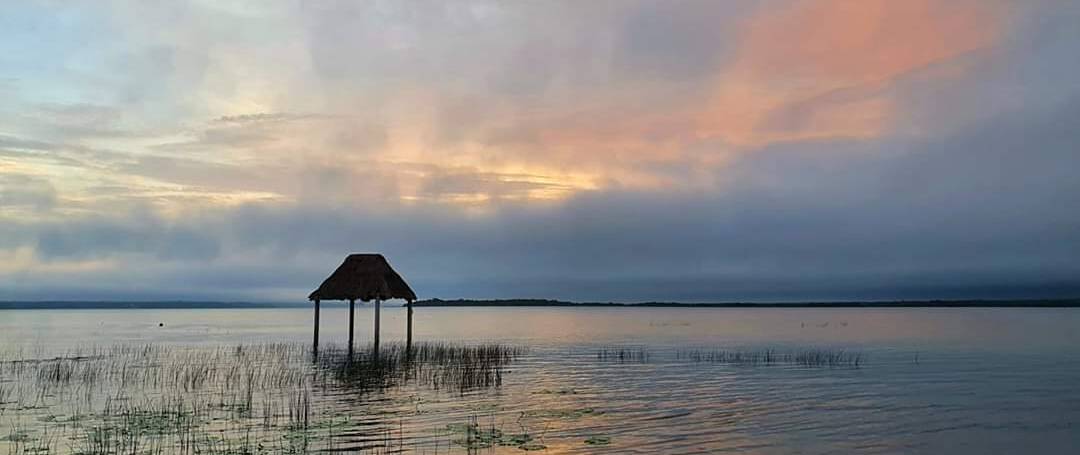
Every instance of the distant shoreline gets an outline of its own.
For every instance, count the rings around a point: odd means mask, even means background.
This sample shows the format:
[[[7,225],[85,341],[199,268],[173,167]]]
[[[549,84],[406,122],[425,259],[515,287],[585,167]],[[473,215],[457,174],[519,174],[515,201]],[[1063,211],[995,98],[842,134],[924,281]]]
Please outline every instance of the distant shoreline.
[[[574,302],[553,300],[448,300],[431,299],[414,302],[413,307],[636,307],[675,308],[940,308],[1080,308],[1080,299],[1040,299],[1018,300],[929,300],[895,301],[843,301],[801,302],[764,302],[758,303],[742,302],[702,303],[670,302],[645,302],[631,303],[609,302]]]
[[[412,306],[429,308],[446,307],[536,307],[647,308],[870,308],[1080,308],[1080,299],[975,300],[917,300],[881,301],[766,302],[757,303],[747,302],[696,303],[678,302],[577,302],[539,299],[455,300],[430,299],[417,301]],[[306,308],[311,306],[309,302],[224,302],[202,301],[0,301],[0,310],[123,309],[253,309]],[[387,304],[398,307],[398,300]]]
[[[254,309],[295,308],[307,307],[311,304],[303,303],[247,302],[180,301],[0,301],[0,310],[26,310],[85,309]]]

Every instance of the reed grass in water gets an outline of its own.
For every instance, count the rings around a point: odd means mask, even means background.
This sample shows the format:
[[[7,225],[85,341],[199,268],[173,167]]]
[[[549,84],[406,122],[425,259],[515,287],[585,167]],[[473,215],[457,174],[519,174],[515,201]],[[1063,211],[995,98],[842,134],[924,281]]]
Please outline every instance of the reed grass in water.
[[[697,362],[719,363],[743,365],[775,365],[780,364],[797,365],[807,367],[859,367],[864,359],[861,353],[842,350],[816,349],[806,349],[790,351],[780,351],[773,349],[751,350],[747,351],[715,349],[713,350],[681,350],[676,353],[676,359]]]
[[[341,347],[325,346],[316,357],[306,344],[278,343],[231,346],[187,347],[152,345],[128,345],[73,350],[60,356],[31,355],[24,351],[0,352],[0,454],[19,455],[63,453],[95,454],[242,454],[334,452],[400,453],[406,440],[425,440],[406,437],[401,416],[423,414],[425,401],[434,395],[450,400],[474,391],[501,387],[509,365],[525,353],[522,348],[497,344],[463,345],[431,342],[412,345],[385,344],[376,352],[369,346],[351,353]],[[691,349],[675,351],[651,351],[645,346],[604,348],[596,351],[597,362],[634,363],[655,362],[712,363],[759,366],[788,364],[809,367],[859,367],[863,360],[861,353],[824,349],[771,350]],[[447,446],[469,449],[504,446],[525,450],[544,449],[542,433],[473,425],[444,431]],[[573,419],[603,414],[591,407],[542,411],[524,410],[519,419]],[[598,438],[582,445],[603,445],[607,439]],[[397,388],[403,393],[380,393]]]
[[[636,347],[634,348],[610,348],[600,349],[597,353],[596,357],[598,361],[607,362],[612,362],[625,363],[629,362],[640,363],[648,361],[649,357],[649,352],[644,348]]]
[[[718,363],[750,366],[795,365],[806,367],[860,367],[863,361],[863,355],[858,352],[851,352],[840,349],[803,349],[784,351],[773,349],[747,350],[715,349],[684,349],[675,351],[675,360],[699,363]],[[631,363],[644,363],[656,359],[645,347],[613,347],[600,349],[596,353],[596,360],[602,362]]]
[[[378,415],[363,421],[354,420],[352,409],[340,409],[342,395],[357,402],[363,416],[363,397],[368,393],[399,387],[423,387],[457,394],[476,389],[501,386],[504,368],[524,352],[521,348],[492,344],[470,346],[445,343],[415,343],[410,350],[401,344],[384,344],[377,353],[369,347],[350,354],[340,347],[328,346],[316,357],[305,344],[273,343],[267,344],[187,348],[152,345],[78,349],[56,357],[29,357],[24,351],[0,352],[0,429],[0,451],[13,455],[53,453],[102,454],[204,454],[307,453],[315,451],[390,452],[395,440],[391,433],[398,429],[397,445],[401,445],[400,424]]]

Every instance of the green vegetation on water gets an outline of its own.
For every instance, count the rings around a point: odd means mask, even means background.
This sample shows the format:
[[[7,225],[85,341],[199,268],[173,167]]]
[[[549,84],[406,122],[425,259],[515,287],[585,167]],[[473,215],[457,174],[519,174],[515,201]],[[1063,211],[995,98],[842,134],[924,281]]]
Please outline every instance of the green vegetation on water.
[[[479,388],[500,387],[504,368],[524,351],[520,348],[490,344],[467,346],[442,343],[418,343],[410,347],[387,343],[376,353],[370,347],[352,352],[329,345],[316,356],[304,344],[272,344],[187,348],[151,345],[93,348],[56,357],[36,358],[20,352],[0,352],[0,426],[10,429],[0,436],[0,449],[11,455],[50,453],[96,454],[238,454],[301,453],[343,449],[364,453],[401,451],[404,438],[389,419],[361,412],[358,419],[337,408],[338,401],[320,401],[319,396],[345,394],[359,401],[368,395],[393,388],[422,388],[442,393],[464,394]],[[529,443],[518,435],[500,436],[497,442],[521,446]],[[354,448],[357,437],[366,442]]]

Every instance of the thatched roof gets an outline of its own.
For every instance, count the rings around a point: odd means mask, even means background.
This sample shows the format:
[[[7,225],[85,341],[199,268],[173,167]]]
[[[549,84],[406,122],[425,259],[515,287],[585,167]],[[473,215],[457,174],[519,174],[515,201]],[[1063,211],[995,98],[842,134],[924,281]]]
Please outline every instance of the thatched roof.
[[[367,302],[374,299],[385,300],[397,298],[412,301],[417,299],[416,295],[400,275],[393,270],[385,258],[380,254],[351,254],[345,260],[318,288],[309,295],[309,300],[349,300],[354,299]]]

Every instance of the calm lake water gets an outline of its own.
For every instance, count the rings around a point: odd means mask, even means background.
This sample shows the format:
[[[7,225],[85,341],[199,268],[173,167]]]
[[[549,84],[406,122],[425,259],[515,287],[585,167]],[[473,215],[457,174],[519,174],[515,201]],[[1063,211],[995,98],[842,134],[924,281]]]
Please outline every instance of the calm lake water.
[[[501,375],[501,385],[460,393],[409,386],[360,395],[341,388],[315,390],[313,398],[338,415],[351,416],[339,438],[375,452],[448,453],[519,453],[528,448],[544,453],[955,453],[1073,453],[1080,448],[1080,309],[887,309],[559,308],[416,308],[414,339],[465,344],[497,343],[526,349]],[[122,344],[168,346],[195,352],[212,347],[287,342],[310,343],[312,311],[305,309],[189,310],[0,310],[0,350],[17,359],[43,359]],[[826,350],[860,354],[859,367],[701,362],[686,359],[686,352],[722,350],[743,352]],[[9,396],[7,409],[0,408],[0,438],[16,428],[24,441],[42,437],[32,422],[56,421],[60,404],[18,405]],[[469,424],[527,436],[534,445],[472,446],[455,441],[454,429]],[[322,309],[322,342],[342,344],[346,340],[347,316],[344,307],[334,306]],[[384,344],[404,338],[404,309],[384,307],[382,325]],[[357,310],[357,341],[367,342],[372,334],[370,306]],[[646,357],[621,360],[597,359],[600,352],[624,349]],[[54,443],[53,451],[76,452],[80,443]],[[6,380],[10,391],[18,378],[0,376],[0,392]]]

